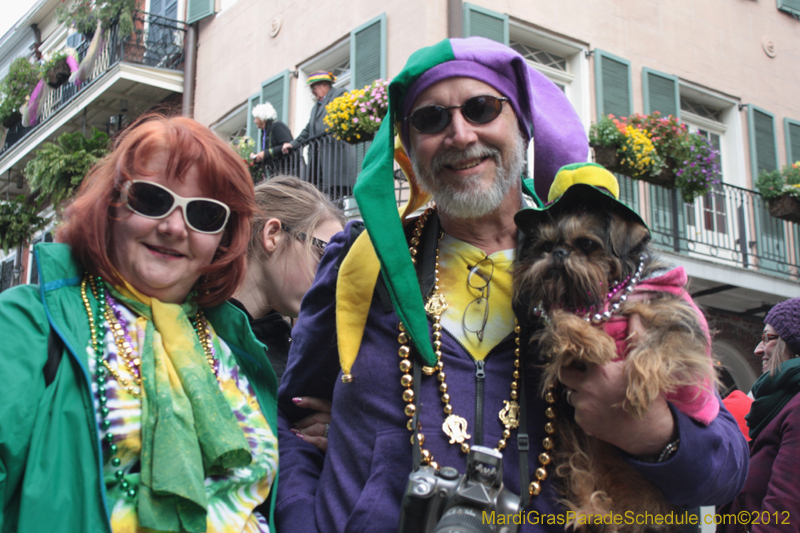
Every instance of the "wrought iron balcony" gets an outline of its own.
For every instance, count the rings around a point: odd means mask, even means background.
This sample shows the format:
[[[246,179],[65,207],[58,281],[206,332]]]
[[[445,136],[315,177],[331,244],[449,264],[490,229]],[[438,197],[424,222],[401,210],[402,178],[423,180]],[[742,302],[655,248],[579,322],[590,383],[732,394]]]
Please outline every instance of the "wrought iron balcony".
[[[640,188],[640,183],[619,175],[622,200],[642,215],[650,227],[654,245],[664,250],[725,265],[742,268],[797,281],[800,262],[800,226],[771,216],[765,202],[759,193],[724,183],[717,185],[712,193],[696,199],[692,204],[683,203],[677,191],[647,184]]]
[[[800,226],[771,217],[765,202],[759,193],[727,184],[719,184],[712,193],[687,204],[682,201],[677,191],[642,183],[619,175],[622,200],[642,215],[650,227],[654,245],[663,250],[797,281],[800,276]],[[352,146],[335,140],[329,133],[310,140],[298,149],[267,164],[267,176],[278,173],[293,175],[313,183],[351,216],[358,216],[357,207],[352,199],[352,189],[370,141]],[[408,186],[398,170],[395,174],[395,186],[398,205],[402,205],[408,198]]]
[[[46,122],[80,94],[91,87],[116,65],[121,62],[182,71],[184,59],[184,41],[186,26],[183,22],[143,12],[136,12],[133,17],[134,31],[126,36],[119,35],[119,27],[115,24],[110,27],[97,58],[86,80],[79,86],[68,82],[55,89],[48,92],[39,105],[38,122],[33,126],[26,127],[19,124],[9,129],[0,152],[0,156],[30,133]],[[77,48],[79,63],[84,59],[91,41],[86,38]]]

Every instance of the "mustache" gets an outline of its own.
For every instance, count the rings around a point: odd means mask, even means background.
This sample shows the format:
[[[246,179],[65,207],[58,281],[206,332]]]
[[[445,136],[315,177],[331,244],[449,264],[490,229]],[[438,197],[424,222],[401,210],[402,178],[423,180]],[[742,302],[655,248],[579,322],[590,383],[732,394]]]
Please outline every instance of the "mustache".
[[[445,166],[453,166],[468,160],[488,157],[492,157],[499,165],[501,162],[501,152],[495,148],[481,144],[475,144],[463,150],[454,148],[449,148],[440,153],[436,154],[432,159],[430,163],[431,172],[435,175],[442,171]]]

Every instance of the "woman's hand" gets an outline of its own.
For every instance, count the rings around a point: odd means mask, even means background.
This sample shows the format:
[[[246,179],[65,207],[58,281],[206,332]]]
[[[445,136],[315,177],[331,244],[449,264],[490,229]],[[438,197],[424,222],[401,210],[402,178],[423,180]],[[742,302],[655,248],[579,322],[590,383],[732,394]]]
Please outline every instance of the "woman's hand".
[[[299,397],[293,399],[294,404],[299,407],[313,410],[317,412],[304,418],[296,423],[291,430],[294,434],[312,444],[323,452],[327,452],[327,435],[331,420],[331,401],[312,397]]]
[[[253,155],[252,158],[257,162],[261,162],[264,158],[264,151],[262,151],[258,153]]]

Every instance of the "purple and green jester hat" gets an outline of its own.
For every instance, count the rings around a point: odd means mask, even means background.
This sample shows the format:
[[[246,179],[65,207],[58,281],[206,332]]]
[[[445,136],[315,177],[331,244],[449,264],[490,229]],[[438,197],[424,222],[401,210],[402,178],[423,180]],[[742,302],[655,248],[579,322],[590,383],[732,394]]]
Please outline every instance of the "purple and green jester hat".
[[[409,150],[409,123],[405,120],[420,93],[436,83],[452,77],[468,77],[486,83],[508,98],[526,141],[534,140],[534,162],[533,183],[538,194],[545,198],[558,169],[567,164],[587,161],[588,143],[584,128],[571,104],[560,89],[543,75],[528,65],[522,56],[507,46],[485,38],[473,37],[464,39],[448,39],[415,52],[389,86],[388,112],[367,153],[354,192],[367,230],[354,243],[339,271],[337,290],[337,331],[341,363],[345,380],[353,379],[350,369],[360,346],[367,315],[378,273],[382,272],[395,309],[415,347],[427,364],[434,365],[436,360],[430,339],[423,300],[403,229],[407,217],[431,199],[418,187],[406,154]],[[393,162],[395,158],[408,177],[411,191],[408,204],[398,211],[396,203]],[[532,192],[530,180],[523,180],[523,191],[539,202]],[[403,142],[396,142],[396,133]]]

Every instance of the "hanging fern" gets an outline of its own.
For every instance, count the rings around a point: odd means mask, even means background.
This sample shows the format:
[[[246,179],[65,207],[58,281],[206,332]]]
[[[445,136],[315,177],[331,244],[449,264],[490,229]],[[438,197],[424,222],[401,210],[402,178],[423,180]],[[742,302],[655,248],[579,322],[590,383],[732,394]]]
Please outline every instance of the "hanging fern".
[[[13,200],[0,202],[0,244],[5,254],[10,249],[18,247],[28,241],[33,234],[45,226],[46,220],[38,215],[39,209],[38,205],[26,202],[23,194]]]
[[[107,134],[92,127],[91,136],[87,137],[80,132],[63,134],[57,138],[55,143],[45,143],[38,149],[34,158],[26,164],[24,173],[33,191],[39,191],[40,201],[48,200],[56,207],[74,195],[86,175],[94,164],[109,152],[109,138]]]

